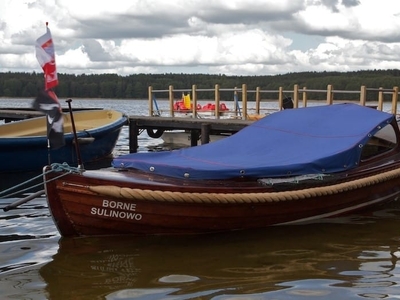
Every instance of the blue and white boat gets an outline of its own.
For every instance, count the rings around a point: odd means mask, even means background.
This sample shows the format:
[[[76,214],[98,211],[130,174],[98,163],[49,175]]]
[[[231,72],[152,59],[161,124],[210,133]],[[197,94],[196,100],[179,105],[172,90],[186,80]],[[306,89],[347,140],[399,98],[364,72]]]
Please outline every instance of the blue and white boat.
[[[42,170],[43,166],[52,163],[66,163],[72,165],[76,165],[78,160],[75,148],[74,137],[71,121],[71,116],[67,113],[63,113],[65,146],[55,149],[50,149],[48,146],[47,125],[45,116],[8,123],[0,125],[0,172],[15,172],[38,171]],[[112,110],[100,110],[84,110],[74,112],[73,116],[83,164],[84,163],[93,163],[109,157],[112,153],[122,128],[127,122],[127,116],[120,112]]]

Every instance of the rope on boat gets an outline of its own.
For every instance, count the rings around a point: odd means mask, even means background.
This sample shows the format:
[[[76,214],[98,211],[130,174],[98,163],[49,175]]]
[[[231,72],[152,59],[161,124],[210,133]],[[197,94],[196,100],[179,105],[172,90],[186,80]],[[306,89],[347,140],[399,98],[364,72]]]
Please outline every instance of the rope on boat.
[[[42,177],[42,175],[38,175],[26,181],[9,188],[5,190],[0,192],[0,198],[7,198],[12,196],[29,190],[39,186],[43,184],[42,183],[36,184],[14,192],[11,191],[13,191],[20,188],[20,187],[24,186],[29,183]]]
[[[57,178],[65,176],[70,173],[81,173],[81,170],[78,168],[69,166],[67,163],[59,164],[61,163],[55,163],[51,164],[51,169],[47,171],[42,174],[35,176],[23,182],[16,185],[5,190],[0,192],[0,198],[6,198],[16,195],[14,194],[19,194],[40,186],[43,185],[43,181],[37,184],[29,186],[23,189],[20,189],[19,188],[28,184],[29,183],[39,179],[43,177],[43,174],[48,174],[54,172],[59,172],[63,171],[66,173],[61,173],[63,174],[57,177]],[[16,191],[15,190],[17,189],[19,189],[20,190]],[[54,180],[56,179],[51,179]]]
[[[350,182],[345,182],[327,186],[310,188],[306,189],[280,192],[250,193],[199,193],[177,192],[154,190],[147,190],[135,189],[106,185],[108,186],[88,186],[89,190],[95,193],[107,196],[136,200],[150,200],[164,202],[175,202],[206,203],[260,203],[271,202],[290,201],[336,194],[348,191],[355,190],[368,186],[372,186],[376,184],[400,177],[400,167],[393,170],[363,178],[354,180]]]
[[[0,192],[0,198],[8,198],[17,194],[21,194],[22,193],[33,189],[41,186],[45,183],[42,182],[29,186],[23,189],[18,189],[21,187],[26,185],[31,182],[43,177],[44,174],[48,174],[54,172],[63,172],[62,174],[52,179],[48,182],[55,180],[59,178],[67,175],[71,173],[81,173],[82,171],[80,168],[72,167],[65,163],[62,164],[58,163],[52,163],[50,169],[42,174],[33,177],[23,182],[5,190]],[[34,193],[12,203],[2,208],[4,212],[8,211],[17,207],[20,205],[25,203],[44,194],[46,190],[42,189]]]
[[[65,171],[69,173],[82,173],[82,169],[78,167],[72,167],[67,164],[65,162],[61,164],[59,163],[55,163],[51,164],[51,169],[43,174],[47,174],[53,172],[60,172]]]

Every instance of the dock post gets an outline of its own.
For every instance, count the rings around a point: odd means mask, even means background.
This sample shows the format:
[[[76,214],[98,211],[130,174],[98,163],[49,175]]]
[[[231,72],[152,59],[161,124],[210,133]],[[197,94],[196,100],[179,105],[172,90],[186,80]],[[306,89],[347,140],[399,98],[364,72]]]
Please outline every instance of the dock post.
[[[327,87],[327,105],[332,105],[333,103],[333,86],[329,84]]]
[[[378,97],[378,110],[383,111],[383,102],[384,100],[383,87],[381,87],[379,88]]]
[[[242,84],[242,109],[243,113],[242,118],[243,120],[247,120],[248,118],[247,101],[247,86],[246,84]]]
[[[256,102],[256,107],[255,114],[258,115],[260,114],[260,110],[261,94],[261,89],[260,87],[256,87],[256,98],[255,96]]]
[[[366,86],[364,84],[362,87],[361,85],[360,94],[360,105],[365,106],[366,106],[367,90]]]
[[[198,130],[191,130],[191,136],[190,134],[191,140],[191,146],[197,146],[198,144],[199,134]]]
[[[201,144],[206,144],[210,142],[210,125],[208,124],[201,124]]]
[[[174,98],[173,85],[170,85],[169,88],[169,115],[172,117],[174,117]]]
[[[394,86],[396,87],[393,87],[392,102],[392,114],[393,114],[397,115],[397,108],[398,96],[399,90],[398,86]]]
[[[139,132],[138,127],[136,123],[136,121],[133,121],[129,122],[129,153],[136,153],[138,148],[138,134]]]
[[[197,116],[197,87],[194,83],[192,86],[192,102],[193,102],[192,104],[193,108],[192,106],[192,111],[193,115],[192,115],[195,119]]]
[[[300,106],[298,105],[299,99],[299,88],[298,84],[296,84],[294,85],[293,100],[294,104],[294,108],[298,108]]]
[[[214,98],[215,100],[215,111],[214,109],[215,118],[218,119],[220,118],[219,112],[220,100],[220,93],[219,88],[220,90],[219,84],[215,84]]]
[[[307,107],[307,90],[306,92],[307,88],[305,87],[303,87],[303,99],[302,97],[303,101],[303,107]]]
[[[153,91],[152,86],[149,86],[148,89],[148,100],[149,112],[149,116],[153,116]]]

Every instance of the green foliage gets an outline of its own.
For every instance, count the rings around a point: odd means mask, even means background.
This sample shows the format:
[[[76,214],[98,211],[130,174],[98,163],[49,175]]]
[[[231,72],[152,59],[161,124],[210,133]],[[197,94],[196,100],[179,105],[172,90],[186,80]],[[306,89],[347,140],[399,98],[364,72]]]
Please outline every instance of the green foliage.
[[[358,91],[363,84],[368,88],[382,88],[390,89],[400,84],[400,70],[394,69],[392,70],[378,70],[347,72],[310,72],[292,73],[270,76],[235,76],[200,74],[135,74],[127,76],[120,76],[116,74],[83,75],[59,74],[59,84],[55,90],[58,96],[62,98],[71,98],[148,99],[148,86],[156,90],[167,90],[170,84],[176,89],[191,89],[194,84],[200,89],[213,89],[217,83],[221,88],[230,89],[236,87],[240,88],[243,84],[247,84],[248,90],[253,90],[259,87],[263,90],[278,90],[280,86],[285,90],[293,90],[293,85],[298,84],[300,88],[306,87],[315,90],[326,90],[328,84],[332,84],[335,90],[345,90]],[[39,73],[8,73],[0,73],[0,97],[35,97],[37,93],[44,85],[43,74]],[[214,98],[213,92],[203,92],[201,98]],[[326,95],[319,93],[312,99],[325,99]],[[345,99],[343,94],[335,94],[335,99]],[[168,93],[157,96],[168,98]],[[371,97],[377,97],[371,91]]]

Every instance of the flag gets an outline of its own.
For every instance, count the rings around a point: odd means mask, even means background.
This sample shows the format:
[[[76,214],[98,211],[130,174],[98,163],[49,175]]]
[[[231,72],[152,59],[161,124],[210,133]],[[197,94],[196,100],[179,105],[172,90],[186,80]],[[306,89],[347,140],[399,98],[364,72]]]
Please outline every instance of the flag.
[[[36,57],[38,61],[44,72],[45,82],[45,90],[50,89],[58,85],[58,78],[56,70],[55,55],[55,50],[51,34],[46,22],[46,33],[38,38],[36,41]]]
[[[63,120],[62,109],[60,104],[56,95],[53,91],[49,90],[42,90],[36,98],[33,103],[33,109],[46,113],[47,127],[47,133],[48,141],[50,149],[56,149],[61,147],[65,145],[64,132],[63,125],[64,121]]]

